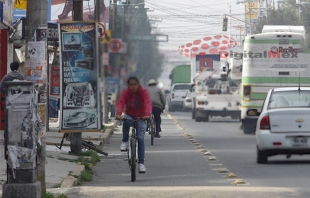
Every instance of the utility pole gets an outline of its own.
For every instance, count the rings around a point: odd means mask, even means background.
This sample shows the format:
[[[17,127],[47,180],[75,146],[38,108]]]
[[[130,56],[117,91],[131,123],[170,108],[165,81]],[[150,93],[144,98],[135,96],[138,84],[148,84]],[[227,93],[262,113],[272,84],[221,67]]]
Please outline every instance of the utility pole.
[[[114,37],[115,39],[117,27],[116,23],[117,25],[117,0],[113,0],[113,16],[112,31],[112,38]],[[115,53],[112,53],[112,75],[115,74],[117,68],[116,67],[116,63],[117,63],[116,59],[117,57]]]
[[[33,40],[33,30],[39,27],[46,27],[47,29],[47,20],[48,2],[45,0],[28,0],[27,3],[27,10],[26,15],[27,13],[26,26],[26,50],[28,46],[28,42]],[[45,175],[46,153],[46,139],[45,135],[42,139],[41,137],[41,143],[42,149],[40,153],[39,160],[40,158],[40,164],[36,166],[37,176],[37,180],[41,182],[41,193],[44,194],[46,190]],[[46,86],[47,84],[45,81],[44,85]],[[47,60],[47,56],[46,55],[46,61],[49,61]],[[47,117],[49,115],[45,115],[47,119]],[[46,89],[48,87],[45,87],[45,91]]]
[[[82,148],[81,147],[82,141],[81,143],[82,137],[82,132],[77,132],[79,133],[72,133],[71,138],[70,145],[71,153],[72,153],[76,154],[80,152]],[[72,18],[73,21],[83,21],[83,1],[73,1],[73,5]],[[95,9],[99,11],[100,13],[100,9]]]
[[[117,32],[117,0],[113,0],[113,6],[112,4],[113,11],[112,28],[112,38],[116,38]],[[112,76],[116,77],[116,78],[118,77],[117,72],[117,54],[115,53],[111,53],[110,56],[111,60],[112,72]],[[115,107],[112,103],[110,106],[111,108],[111,117],[115,116],[115,110],[113,109],[112,111],[112,108],[115,108]],[[106,100],[104,104],[108,106],[107,97],[105,97]],[[116,98],[118,98],[117,95],[119,93],[116,93]],[[104,116],[107,118],[108,118],[108,115]],[[108,47],[107,48],[108,50]]]
[[[250,18],[250,35],[252,35],[252,23],[251,16],[252,12],[251,7],[250,0],[248,0],[249,16]]]
[[[229,27],[230,31],[229,32],[229,43],[231,39],[231,26],[232,22],[231,11],[231,5],[229,4],[228,3],[229,7],[229,17],[230,15]]]

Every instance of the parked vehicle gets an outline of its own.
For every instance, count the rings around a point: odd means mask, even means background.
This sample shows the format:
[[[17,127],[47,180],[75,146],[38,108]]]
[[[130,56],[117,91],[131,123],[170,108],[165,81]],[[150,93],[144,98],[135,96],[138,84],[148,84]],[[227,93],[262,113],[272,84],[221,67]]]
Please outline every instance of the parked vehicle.
[[[183,108],[183,102],[186,97],[187,94],[191,86],[191,84],[189,83],[177,83],[172,86],[170,93],[170,95],[168,103],[168,110],[172,112],[178,109],[178,110],[182,110]]]
[[[192,109],[193,104],[192,97],[193,93],[189,91],[188,92],[185,99],[184,98],[183,105],[183,111],[191,111]]]
[[[269,90],[269,91],[263,105],[261,113],[257,113],[259,116],[256,129],[257,153],[257,163],[268,163],[268,157],[275,155],[282,154],[288,155],[289,158],[291,154],[310,154],[310,87],[290,87],[288,88],[277,88]]]
[[[310,81],[309,54],[304,53],[304,34],[295,26],[291,26],[288,28],[292,31],[282,32],[275,32],[275,30],[270,29],[264,33],[247,36],[244,43],[244,52],[239,58],[243,59],[242,76],[242,93],[241,97],[242,103],[241,114],[242,124],[241,128],[245,134],[253,134],[256,127],[258,117],[256,112],[260,112],[263,102],[266,97],[268,90],[279,87],[287,87],[296,86],[299,82],[303,87],[310,86]],[[297,28],[296,33],[293,31]]]

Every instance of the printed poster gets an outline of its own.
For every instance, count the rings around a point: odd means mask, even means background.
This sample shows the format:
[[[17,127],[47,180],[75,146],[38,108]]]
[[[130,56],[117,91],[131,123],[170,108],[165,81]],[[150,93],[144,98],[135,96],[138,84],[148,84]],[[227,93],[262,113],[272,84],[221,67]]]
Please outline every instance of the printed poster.
[[[37,86],[42,86],[46,80],[47,76],[46,77],[47,72],[46,71],[47,67],[46,56],[46,46],[44,41],[36,41],[32,42],[28,42],[28,47],[26,64],[27,74],[27,80],[35,82]]]
[[[59,24],[60,35],[61,39],[61,98],[62,120],[61,129],[64,130],[79,130],[77,131],[96,129],[100,129],[99,122],[100,116],[99,112],[98,89],[99,70],[98,66],[96,53],[98,44],[97,23],[79,23],[71,23]]]
[[[52,65],[51,67],[50,65],[50,95],[56,96],[60,96],[60,68],[61,67],[57,66]]]

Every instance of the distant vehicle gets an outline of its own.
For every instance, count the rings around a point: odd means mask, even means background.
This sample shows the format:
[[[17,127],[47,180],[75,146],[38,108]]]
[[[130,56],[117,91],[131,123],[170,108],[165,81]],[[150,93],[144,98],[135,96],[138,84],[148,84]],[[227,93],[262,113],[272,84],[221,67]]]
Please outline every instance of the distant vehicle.
[[[82,82],[84,83],[68,83],[65,90],[64,97],[64,103],[63,105],[65,108],[70,107],[84,107],[95,108],[96,104],[95,99],[94,92],[91,84],[86,82]]]
[[[170,77],[171,81],[171,85],[178,83],[191,83],[191,66],[189,65],[179,65],[174,67],[169,77]]]
[[[212,67],[206,68],[201,72],[194,79],[196,89],[192,90],[195,94],[192,112],[192,118],[197,122],[203,121],[208,122],[210,117],[214,117],[218,116],[225,117],[229,116],[233,119],[237,119],[240,120],[241,113],[240,112],[241,99],[240,98],[241,92],[240,88],[241,82],[241,73],[240,69],[235,69],[242,67],[232,58],[220,58],[218,54],[217,57],[207,57],[213,62]]]
[[[183,107],[183,111],[191,111],[193,106],[193,102],[192,100],[193,96],[192,98],[193,93],[189,91],[185,99],[184,98]]]
[[[277,88],[269,90],[269,91],[263,105],[261,113],[257,113],[259,116],[256,129],[257,153],[257,163],[268,163],[268,157],[275,155],[282,154],[288,155],[289,158],[291,154],[310,154],[310,87],[300,87],[300,91],[298,87],[290,87],[288,88]]]
[[[183,102],[186,97],[188,92],[191,87],[191,84],[189,83],[176,83],[178,84],[173,84],[173,85],[170,92],[170,96],[168,99],[168,110],[172,112],[176,110],[176,109],[181,110],[183,109]]]
[[[96,118],[95,114],[91,114],[86,112],[75,112],[74,114],[70,115],[64,119],[64,126],[67,127],[87,127],[91,125],[92,124],[96,123]]]
[[[295,86],[300,82],[302,87],[310,86],[310,79],[309,54],[305,53],[304,46],[305,41],[303,32],[294,33],[294,28],[291,28],[293,32],[270,32],[247,36],[244,43],[244,53],[239,55],[239,59],[243,59],[242,72],[241,115],[242,124],[241,128],[245,134],[253,134],[255,130],[258,117],[256,112],[260,112],[263,102],[266,97],[268,90],[279,87],[290,87]]]

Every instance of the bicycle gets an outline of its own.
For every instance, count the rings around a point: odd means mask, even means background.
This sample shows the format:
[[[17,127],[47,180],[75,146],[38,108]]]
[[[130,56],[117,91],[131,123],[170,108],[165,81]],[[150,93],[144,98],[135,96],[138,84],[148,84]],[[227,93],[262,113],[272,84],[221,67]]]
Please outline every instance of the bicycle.
[[[108,156],[108,153],[105,152],[98,148],[97,147],[94,143],[89,140],[88,141],[82,140],[81,139],[81,143],[84,149],[93,150],[97,152],[98,153],[102,154],[106,156]],[[71,141],[71,133],[64,133],[63,137],[61,141],[60,145],[59,147],[56,143],[55,146],[61,150],[63,145],[64,139],[68,140],[66,141]]]
[[[135,120],[125,118],[122,120],[128,120],[132,121],[131,130],[132,131],[129,143],[130,144],[128,147],[127,151],[129,168],[131,172],[131,182],[134,182],[136,179],[136,168],[138,156],[138,148],[136,132],[137,122],[142,119],[140,118],[139,118]]]
[[[154,114],[152,114],[148,122],[148,127],[149,133],[151,136],[151,145],[155,144],[154,143],[154,138],[156,131],[156,126],[154,116]]]

